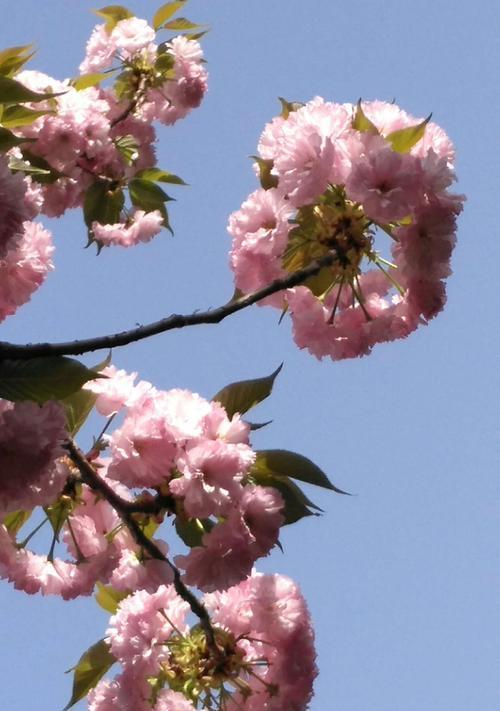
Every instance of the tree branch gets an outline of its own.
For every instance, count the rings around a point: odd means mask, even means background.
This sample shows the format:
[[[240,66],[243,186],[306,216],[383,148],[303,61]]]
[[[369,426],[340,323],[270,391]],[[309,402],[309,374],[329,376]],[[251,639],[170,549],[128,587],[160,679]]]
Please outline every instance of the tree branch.
[[[37,357],[69,355],[77,355],[103,349],[111,349],[149,338],[161,333],[190,326],[205,324],[217,324],[229,316],[250,306],[275,293],[298,285],[333,263],[336,259],[336,255],[333,251],[306,267],[277,280],[263,288],[211,310],[195,312],[187,315],[173,314],[160,320],[125,331],[108,335],[58,343],[36,343],[23,345],[0,342],[0,359],[7,358],[27,359]]]
[[[120,497],[95,470],[82,452],[72,440],[68,440],[63,446],[67,451],[71,460],[79,470],[82,481],[95,491],[100,493],[105,500],[111,505],[128,528],[136,543],[154,559],[162,561],[167,564],[174,576],[173,585],[178,595],[189,604],[191,610],[198,618],[206,636],[207,645],[216,658],[221,655],[221,651],[218,647],[215,639],[215,635],[208,612],[204,606],[182,581],[179,570],[146,535],[138,524],[131,511],[130,503]]]

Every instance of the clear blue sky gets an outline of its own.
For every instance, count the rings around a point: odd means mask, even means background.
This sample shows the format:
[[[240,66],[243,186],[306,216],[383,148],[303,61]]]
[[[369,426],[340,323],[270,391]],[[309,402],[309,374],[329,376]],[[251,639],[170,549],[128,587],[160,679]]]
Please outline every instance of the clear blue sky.
[[[322,364],[294,347],[286,320],[278,328],[275,311],[254,308],[222,324],[169,334],[114,352],[115,362],[162,387],[187,387],[208,397],[229,381],[271,373],[283,359],[286,363],[273,395],[255,414],[274,423],[253,438],[257,448],[292,448],[316,460],[340,487],[357,494],[349,499],[311,490],[311,497],[327,511],[321,519],[304,521],[283,534],[285,554],[275,553],[260,569],[289,574],[299,582],[309,602],[316,626],[320,672],[311,711],[497,711],[500,703],[500,477],[498,463],[498,263],[499,92],[498,87],[500,16],[497,0],[461,4],[453,0],[370,0],[295,2],[288,0],[192,0],[185,14],[213,26],[204,43],[211,73],[209,94],[202,108],[175,128],[160,132],[160,166],[182,175],[192,186],[181,190],[170,214],[176,233],[132,250],[83,251],[85,240],[81,216],[76,213],[54,224],[57,270],[28,306],[1,327],[0,339],[19,341],[62,339],[122,329],[176,311],[188,311],[222,303],[233,292],[227,261],[226,217],[256,185],[249,160],[262,127],[277,111],[277,95],[304,101],[318,94],[339,102],[367,98],[393,99],[419,117],[431,113],[457,143],[459,190],[467,194],[445,312],[406,341],[381,346],[367,359]],[[30,598],[1,585],[0,600],[3,651],[0,710],[58,711],[70,696],[70,678],[62,674],[105,630],[107,618],[90,599],[67,603],[52,599]],[[75,74],[93,19],[94,0],[21,0],[5,9],[0,30],[0,46],[34,42],[40,47],[35,67],[61,78]],[[140,16],[151,17],[159,2],[136,0],[128,5]]]

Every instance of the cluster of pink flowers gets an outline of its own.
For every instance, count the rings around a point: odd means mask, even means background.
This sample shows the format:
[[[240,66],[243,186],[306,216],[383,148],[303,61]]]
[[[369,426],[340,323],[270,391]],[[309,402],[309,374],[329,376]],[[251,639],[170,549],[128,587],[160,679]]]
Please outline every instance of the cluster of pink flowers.
[[[306,283],[263,301],[291,313],[296,343],[319,358],[341,359],[368,354],[375,343],[402,338],[437,314],[445,303],[445,279],[450,273],[450,258],[455,242],[456,217],[461,210],[463,198],[448,192],[453,180],[454,148],[442,129],[430,121],[419,121],[393,104],[376,101],[356,105],[337,105],[318,98],[299,108],[268,123],[259,141],[259,169],[265,168],[266,186],[250,195],[239,210],[230,216],[229,229],[233,242],[230,260],[237,287],[245,293],[258,289],[329,254],[335,257],[331,267],[327,267]],[[392,241],[390,262],[375,250],[375,234],[388,234]]]
[[[0,157],[0,321],[12,314],[31,297],[53,267],[51,259],[53,248],[50,232],[32,221],[39,214],[57,218],[70,208],[84,207],[90,238],[102,246],[118,245],[126,247],[149,241],[167,225],[161,190],[150,182],[157,201],[130,195],[132,204],[126,207],[124,192],[132,178],[142,179],[143,172],[156,166],[154,120],[170,125],[199,105],[207,89],[207,76],[200,44],[181,35],[161,45],[153,43],[157,33],[143,20],[132,17],[121,21],[110,31],[102,24],[95,28],[87,46],[86,57],[80,68],[84,80],[87,73],[108,69],[114,62],[124,70],[116,84],[108,87],[92,86],[77,89],[69,80],[60,81],[38,71],[24,70],[15,75],[15,80],[38,94],[57,94],[53,99],[24,102],[26,109],[33,111],[32,119],[20,122],[11,129],[17,145]],[[88,200],[89,192],[97,188],[97,195]],[[9,167],[9,160],[15,166],[16,174]]]
[[[112,653],[122,666],[122,673],[112,681],[102,681],[90,694],[90,711],[108,711],[119,708],[123,711],[185,711],[204,708],[244,709],[248,711],[298,711],[307,707],[316,670],[312,628],[306,604],[296,585],[285,576],[252,574],[248,579],[224,592],[207,594],[202,600],[211,615],[219,655],[215,658],[207,642],[205,632],[198,627],[189,628],[186,618],[189,606],[175,594],[173,586],[161,586],[153,593],[138,591],[124,600],[111,620],[107,638]]]
[[[19,307],[28,301],[33,293],[43,282],[47,274],[53,267],[51,259],[53,248],[51,234],[39,224],[29,221],[34,216],[28,196],[28,179],[23,179],[21,175],[13,174],[9,169],[6,157],[0,154],[0,321],[15,313]]]

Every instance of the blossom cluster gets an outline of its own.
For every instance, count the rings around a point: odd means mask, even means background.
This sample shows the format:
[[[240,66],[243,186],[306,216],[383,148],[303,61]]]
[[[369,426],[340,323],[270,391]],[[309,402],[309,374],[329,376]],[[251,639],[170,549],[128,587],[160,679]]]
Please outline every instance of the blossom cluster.
[[[217,654],[211,650],[204,630],[197,626],[189,626],[187,619],[188,605],[176,595],[173,586],[161,586],[153,593],[138,591],[124,600],[111,620],[106,637],[112,653],[122,666],[122,672],[112,681],[102,681],[90,694],[90,711],[152,711],[187,711],[201,708],[244,709],[248,711],[298,711],[307,707],[316,670],[312,628],[305,602],[296,585],[286,577],[278,575],[254,575],[224,592],[215,592],[204,596],[203,601],[212,618]]]
[[[335,360],[368,354],[376,343],[404,337],[440,312],[445,302],[445,278],[451,273],[450,258],[455,242],[456,218],[461,209],[463,198],[448,192],[453,180],[454,147],[442,129],[428,120],[419,121],[395,105],[378,101],[340,105],[317,98],[302,106],[285,106],[285,111],[265,127],[259,142],[256,167],[263,187],[250,195],[239,210],[231,215],[228,229],[233,239],[230,259],[237,288],[246,294],[330,254],[333,262],[303,284],[263,301],[291,313],[296,344],[320,358],[328,356]],[[384,259],[375,247],[375,237],[391,240],[391,259]]]
[[[57,217],[76,207],[83,208],[89,236],[99,247],[117,245],[128,247],[151,239],[170,224],[164,202],[171,199],[154,181],[183,182],[156,167],[154,121],[170,126],[200,104],[207,88],[207,76],[200,43],[181,35],[161,44],[155,44],[156,31],[144,20],[131,16],[118,22],[111,31],[105,24],[96,26],[88,43],[86,56],[80,67],[81,76],[73,80],[60,81],[46,74],[32,70],[20,70],[14,78],[21,101],[12,116],[7,112],[9,129],[2,127],[11,148],[0,156],[0,321],[12,314],[31,297],[53,267],[51,259],[54,250],[50,233],[33,219],[39,215]],[[120,68],[122,72],[111,86],[100,86],[108,74],[87,74],[102,70],[116,73]],[[125,199],[128,188],[131,204],[127,206]],[[23,102],[23,86],[27,97]]]

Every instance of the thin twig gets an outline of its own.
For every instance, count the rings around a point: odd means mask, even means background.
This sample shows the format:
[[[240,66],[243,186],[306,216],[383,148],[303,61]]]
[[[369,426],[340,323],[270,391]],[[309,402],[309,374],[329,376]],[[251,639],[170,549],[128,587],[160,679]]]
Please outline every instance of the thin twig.
[[[122,499],[98,474],[82,452],[72,440],[68,440],[64,446],[68,453],[70,458],[80,472],[82,481],[95,491],[99,492],[117,513],[132,535],[136,543],[154,559],[164,561],[173,573],[173,585],[178,595],[187,602],[191,610],[199,619],[206,636],[208,646],[215,656],[219,658],[221,651],[217,645],[209,614],[204,606],[182,581],[180,573],[173,563],[166,557],[153,541],[149,539],[138,524],[130,510],[128,502]]]
[[[187,315],[174,314],[160,320],[125,331],[108,335],[58,343],[31,343],[23,345],[0,342],[0,359],[7,358],[27,359],[37,357],[44,357],[66,355],[77,355],[103,349],[112,349],[145,339],[161,333],[190,326],[205,324],[217,324],[229,316],[250,306],[275,293],[298,285],[320,272],[324,267],[329,266],[336,260],[336,253],[332,251],[325,256],[306,267],[274,281],[267,286],[240,298],[235,299],[217,308],[205,311],[200,311]]]

